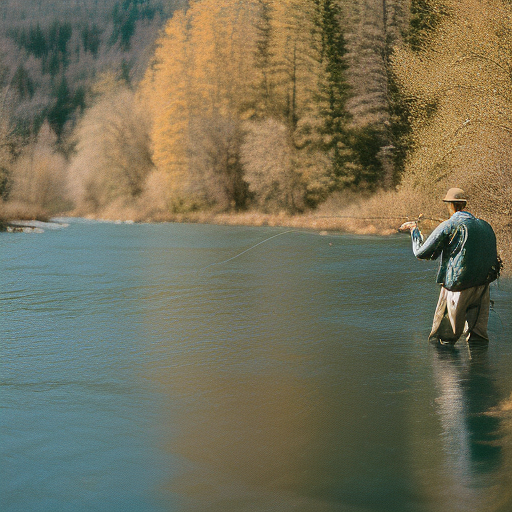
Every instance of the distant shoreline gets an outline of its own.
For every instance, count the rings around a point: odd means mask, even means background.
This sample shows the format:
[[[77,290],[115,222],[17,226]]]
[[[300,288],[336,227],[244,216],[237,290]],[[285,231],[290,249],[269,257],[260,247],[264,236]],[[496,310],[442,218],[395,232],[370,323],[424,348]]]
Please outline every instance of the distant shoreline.
[[[87,215],[81,217],[92,220],[132,222],[138,223],[147,222],[159,223],[163,222],[192,223],[233,226],[276,227],[319,230],[324,231],[334,231],[365,235],[390,235],[396,233],[399,225],[407,219],[379,219],[371,218],[367,219],[349,216],[330,216],[316,215],[311,213],[294,215],[284,214],[268,214],[248,211],[250,212],[229,213],[195,212],[158,215],[146,218],[132,218],[128,215],[116,215],[112,216],[98,215]]]
[[[129,212],[118,212],[114,215],[96,214],[81,215],[75,212],[68,212],[57,214],[53,217],[45,215],[22,218],[17,217],[5,218],[0,218],[0,223],[3,232],[9,227],[16,229],[25,227],[29,228],[38,227],[35,223],[44,222],[48,223],[53,218],[63,219],[77,217],[90,220],[125,223],[161,223],[165,222],[206,224],[231,226],[276,227],[316,230],[330,232],[334,231],[362,235],[368,235],[387,236],[398,232],[398,226],[407,220],[414,220],[407,217],[400,218],[372,217],[367,218],[345,215],[316,215],[311,213],[291,215],[287,214],[266,214],[258,212],[223,213],[201,212],[194,212],[170,214],[160,214],[153,216],[139,218],[135,215],[131,216]],[[429,221],[425,227],[426,231],[432,227]]]

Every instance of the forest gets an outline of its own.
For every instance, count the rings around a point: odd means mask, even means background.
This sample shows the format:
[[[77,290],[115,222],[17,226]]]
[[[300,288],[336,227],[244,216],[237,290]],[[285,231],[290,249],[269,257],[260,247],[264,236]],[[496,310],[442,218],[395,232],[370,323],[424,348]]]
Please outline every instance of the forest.
[[[210,0],[125,0],[25,1],[5,0],[0,6],[0,217],[67,214],[99,218],[145,220],[203,219],[213,215],[271,218],[354,218],[342,228],[368,231],[369,218],[388,218],[388,222],[371,222],[375,232],[423,214],[425,219],[446,216],[440,199],[447,188],[458,185],[469,193],[471,210],[495,225],[506,260],[512,244],[511,106],[512,6],[509,0]],[[339,223],[323,221],[322,227],[341,227]]]

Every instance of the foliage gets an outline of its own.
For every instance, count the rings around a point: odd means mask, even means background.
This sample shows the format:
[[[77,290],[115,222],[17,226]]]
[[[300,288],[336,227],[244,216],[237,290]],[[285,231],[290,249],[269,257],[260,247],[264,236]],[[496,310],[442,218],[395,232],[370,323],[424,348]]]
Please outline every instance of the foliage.
[[[436,26],[423,36],[418,46],[400,48],[393,59],[396,76],[410,113],[411,131],[411,146],[407,158],[401,187],[414,190],[425,197],[439,199],[448,187],[455,186],[464,188],[469,195],[469,206],[471,210],[492,223],[496,230],[503,259],[509,265],[512,258],[512,224],[510,220],[512,209],[512,165],[510,148],[512,143],[512,88],[510,70],[512,66],[512,5],[506,0],[467,0],[462,3],[452,0],[441,2],[432,0],[429,4],[438,15]]]
[[[53,89],[54,103],[48,110],[46,117],[56,134],[60,137],[67,122],[73,120],[73,115],[77,110],[81,111],[85,106],[85,93],[83,88],[78,88],[72,93],[64,75],[59,82],[57,82]]]
[[[12,185],[11,174],[12,170],[11,167],[19,147],[19,139],[16,135],[14,126],[12,120],[12,111],[13,97],[8,87],[0,87],[0,200],[7,198]]]
[[[49,120],[55,132],[61,137],[65,131],[64,126],[73,126],[84,107],[89,87],[100,73],[107,69],[117,72],[123,72],[124,76],[136,81],[140,79],[147,64],[148,51],[164,21],[181,0],[113,0],[70,2],[62,0],[23,0],[1,0],[0,5],[0,43],[5,55],[3,62],[6,69],[10,87],[18,96],[17,108],[12,113],[13,119],[27,138],[36,133],[45,119]]]
[[[101,85],[102,94],[97,97],[95,102],[85,113],[77,128],[75,135],[77,139],[76,153],[72,160],[69,171],[69,180],[78,208],[83,211],[98,210],[115,200],[128,200],[138,197],[143,191],[145,179],[152,169],[152,164],[149,148],[149,121],[146,110],[143,105],[132,91],[113,77],[106,76]]]
[[[392,82],[393,78],[389,63],[389,58],[394,48],[401,40],[408,27],[408,10],[405,2],[397,0],[378,1],[372,0],[353,0],[343,3],[343,12],[346,20],[347,72],[347,80],[351,90],[346,106],[350,118],[349,131],[350,135],[349,144],[352,150],[351,163],[353,167],[352,174],[353,183],[359,188],[391,187],[396,183],[398,176],[397,156],[402,144],[402,129],[396,130],[397,126],[402,120],[400,116],[400,99]]]
[[[36,58],[42,59],[43,65],[43,72],[54,76],[69,64],[68,44],[71,38],[73,29],[70,22],[61,22],[56,20],[44,31],[39,24],[29,27],[28,30],[19,28],[15,28],[10,31],[10,35],[16,42],[21,47]]]
[[[208,205],[215,205],[223,209],[233,208],[239,210],[245,208],[248,197],[248,187],[244,178],[240,152],[243,136],[240,122],[232,118],[217,117],[191,119],[189,132],[190,140],[189,150],[191,167],[194,171],[194,176],[192,192],[196,197],[202,197]]]
[[[52,211],[59,211],[66,203],[65,176],[66,162],[64,157],[55,150],[56,136],[49,124],[45,123],[41,128],[35,140],[24,148],[20,155],[12,166],[12,170],[9,177],[12,183],[9,194],[9,200],[15,203],[21,203],[43,208]]]
[[[123,50],[129,50],[131,45],[131,40],[135,33],[137,23],[141,20],[152,20],[158,12],[162,13],[163,10],[161,5],[153,5],[150,0],[125,0],[115,4],[112,14],[113,22],[113,29],[110,41],[114,43],[118,41]]]
[[[255,3],[205,0],[193,4],[187,12],[178,12],[168,24],[156,52],[154,61],[141,88],[153,111],[153,157],[157,168],[171,177],[169,195],[176,208],[182,208],[184,204],[219,202],[241,206],[245,200],[239,194],[243,187],[239,186],[240,172],[236,170],[238,155],[232,151],[239,143],[227,143],[240,139],[240,121],[244,116],[246,99],[254,75],[252,67],[253,41],[251,37]],[[215,132],[220,126],[219,145],[214,156],[211,150]],[[201,184],[215,182],[214,176],[218,181],[217,187],[205,187]],[[215,190],[224,190],[222,199]]]
[[[160,0],[108,0],[75,4],[81,15],[76,20],[68,3],[58,0],[44,2],[4,0],[0,8],[0,39],[3,49],[0,85],[8,97],[0,112],[0,193],[6,196],[16,180],[31,186],[23,176],[38,143],[34,135],[42,125],[58,137],[46,139],[56,162],[58,147],[72,153],[68,135],[74,130],[70,180],[78,206],[103,211],[110,204],[129,203],[151,209],[150,202],[174,213],[204,208],[241,210],[253,206],[266,211],[300,212],[317,205],[335,192],[346,189],[368,192],[393,188],[402,180],[401,189],[436,197],[451,183],[469,189],[477,208],[511,211],[510,131],[511,7],[507,0],[201,0],[164,2]],[[164,19],[181,6],[166,23],[155,47],[151,46]],[[25,135],[25,150],[20,154],[20,140],[13,133]],[[51,7],[60,5],[59,17]]]
[[[158,169],[169,174],[172,185],[169,194],[179,205],[205,202],[242,207],[249,201],[248,188],[261,190],[252,180],[250,156],[258,153],[249,148],[269,126],[280,126],[288,134],[285,138],[295,154],[293,172],[300,176],[301,187],[273,194],[283,201],[282,207],[294,209],[299,205],[314,205],[324,198],[348,169],[346,165],[350,151],[347,145],[345,104],[349,90],[344,79],[344,40],[339,21],[339,7],[330,0],[288,0],[284,2],[261,0],[247,2],[202,0],[193,2],[187,12],[177,12],[167,25],[142,88],[152,107],[154,124],[152,140],[154,161]],[[200,148],[212,147],[211,126],[223,127],[217,131],[238,142],[231,146],[229,158],[216,157],[213,165]],[[239,154],[245,136],[249,137],[243,157]],[[266,203],[268,198],[266,193],[255,202]],[[296,180],[281,180],[280,187],[292,183]],[[242,126],[249,127],[247,134],[240,130]],[[219,148],[227,147],[225,142],[219,142]],[[223,195],[212,191],[223,189]],[[295,198],[300,190],[303,197]],[[209,183],[207,188],[197,185]],[[250,118],[254,123],[244,124]]]
[[[9,189],[9,172],[12,159],[12,154],[10,150],[11,136],[11,132],[9,124],[9,120],[2,116],[0,111],[0,198],[6,197]]]
[[[433,194],[438,194],[450,184],[456,183],[473,195],[480,207],[488,208],[492,205],[510,213],[512,209],[512,182],[510,153],[512,126],[511,120],[512,104],[510,68],[512,64],[512,6],[501,0],[471,0],[461,3],[453,1],[444,1],[439,7],[449,7],[448,13],[418,52],[403,48],[395,54],[394,64],[403,92],[409,100],[413,135],[413,150],[407,161],[405,181]]]
[[[292,211],[304,209],[304,183],[300,173],[297,168],[297,151],[294,146],[290,131],[285,124],[271,119],[261,121],[255,121],[247,123],[245,140],[241,149],[241,156],[245,171],[245,178],[258,206],[264,211],[278,211],[282,208]]]
[[[411,0],[411,13],[410,26],[407,37],[407,41],[410,47],[414,51],[421,51],[425,44],[428,44],[429,39],[438,27],[444,18],[448,13],[448,5],[437,0]]]

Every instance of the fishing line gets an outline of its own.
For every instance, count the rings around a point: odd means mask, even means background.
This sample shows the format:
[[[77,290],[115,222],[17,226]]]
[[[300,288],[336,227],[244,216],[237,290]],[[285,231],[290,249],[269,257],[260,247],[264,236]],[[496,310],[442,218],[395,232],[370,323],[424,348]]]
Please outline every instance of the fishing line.
[[[199,271],[203,271],[213,266],[217,265],[221,265],[233,260],[239,257],[257,247],[275,238],[285,234],[299,231],[295,230],[286,230],[288,231],[281,232],[266,239],[257,243],[234,256],[227,259],[223,261],[217,262],[212,263],[200,269]]]
[[[267,238],[238,253],[235,255],[222,261],[212,263],[198,270],[199,273],[205,270],[214,266],[225,264],[238,258],[261,245],[266,243],[275,238],[291,233],[303,233],[311,235],[321,236],[325,236],[324,234],[318,233],[302,230],[298,230],[294,229],[292,230],[288,230],[278,233]],[[503,332],[504,328],[503,323],[499,314],[494,308],[494,301],[491,299],[490,310],[497,315],[501,325],[501,331]],[[471,351],[468,345],[469,358],[472,359]],[[420,216],[418,220],[426,218]],[[440,221],[440,219],[428,219],[433,220]],[[428,269],[428,272],[431,272],[431,269]],[[387,218],[387,220],[391,220],[391,218]],[[400,219],[404,219],[401,216]],[[337,236],[333,234],[332,236]]]
[[[334,237],[339,236],[334,234],[326,235],[312,231],[300,230],[295,229],[284,231],[271,236],[257,243],[233,256],[225,260],[217,262],[214,262],[204,267],[194,271],[191,276],[193,278],[199,278],[199,274],[205,270],[213,266],[220,265],[227,263],[236,259],[259,246],[273,239],[286,234],[293,233],[302,233],[310,235],[321,236],[329,236]],[[185,293],[172,297],[173,300],[181,298],[186,296],[189,294]]]
[[[213,266],[225,264],[237,258],[259,246],[277,237],[290,233],[306,233],[312,235],[324,236],[323,234],[294,229],[281,232],[257,243],[232,257],[222,261],[212,263],[198,270],[199,273]],[[396,220],[411,219],[407,216],[395,217],[366,217],[344,216],[318,216],[314,219],[331,218],[367,220]],[[418,223],[423,220],[429,220],[437,222],[443,222],[443,219],[426,217],[421,214],[415,219]]]
[[[259,246],[275,238],[286,234],[293,233],[299,233],[306,234],[314,236],[322,236],[336,237],[340,236],[333,233],[330,234],[326,233],[325,234],[312,231],[301,230],[297,229],[290,230],[284,231],[269,237],[242,251],[234,256],[222,261],[212,263],[198,270],[199,273],[213,266],[217,265],[221,265],[231,261],[237,258]]]
[[[290,233],[305,233],[311,235],[326,236],[320,233],[311,232],[303,230],[298,230],[294,229],[292,230],[288,230],[269,237],[262,241],[223,261],[212,263],[198,270],[199,273],[211,267],[224,264],[236,259],[244,254],[269,241],[277,237]],[[399,217],[363,217],[341,216],[318,216],[317,218],[340,218],[347,219],[370,220],[403,220],[405,216]],[[430,220],[438,222],[443,222],[443,220],[441,219],[425,217],[423,215],[419,215],[416,219],[417,222],[424,220]],[[405,219],[410,219],[406,215]],[[334,234],[329,236],[335,236]]]
[[[495,313],[499,320],[501,326],[501,330],[500,335],[504,330],[504,325],[502,320],[501,317],[498,312],[495,308],[494,305],[495,305],[495,301],[491,299],[490,302],[490,312],[491,312]]]

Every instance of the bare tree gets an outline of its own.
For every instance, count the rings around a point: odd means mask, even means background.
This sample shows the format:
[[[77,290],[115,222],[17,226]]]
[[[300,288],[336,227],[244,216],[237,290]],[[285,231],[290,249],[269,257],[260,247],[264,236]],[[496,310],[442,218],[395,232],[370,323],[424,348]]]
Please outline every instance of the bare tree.
[[[245,171],[245,179],[249,185],[249,189],[254,195],[256,203],[264,210],[275,211],[283,208],[290,211],[296,211],[304,208],[304,199],[306,192],[306,187],[301,175],[296,168],[296,151],[288,128],[285,124],[271,119],[263,121],[248,123],[246,127],[246,137],[241,149],[242,161]]]
[[[12,188],[9,195],[10,201],[41,207],[49,211],[56,212],[67,206],[66,201],[65,175],[67,163],[63,155],[56,151],[57,137],[46,121],[42,126],[34,142],[26,146],[12,167]]]
[[[207,118],[195,118],[190,121],[190,129],[189,133],[190,141],[189,148],[192,179],[191,194],[203,198],[207,204],[225,209],[243,209],[246,205],[248,197],[248,188],[243,175],[243,169],[240,157],[240,150],[243,138],[243,134],[240,121],[219,116]]]
[[[70,188],[78,206],[86,211],[100,209],[117,199],[131,200],[142,193],[145,179],[152,168],[149,133],[150,127],[147,112],[134,93],[125,86],[113,82],[112,89],[99,97],[94,105],[87,110],[74,135],[77,141],[76,152],[70,167]]]

